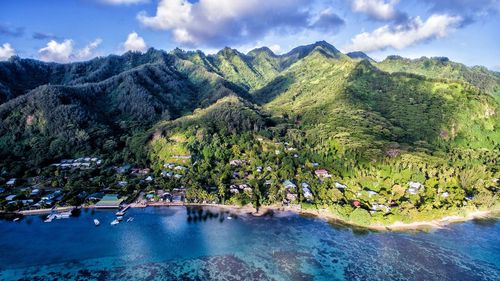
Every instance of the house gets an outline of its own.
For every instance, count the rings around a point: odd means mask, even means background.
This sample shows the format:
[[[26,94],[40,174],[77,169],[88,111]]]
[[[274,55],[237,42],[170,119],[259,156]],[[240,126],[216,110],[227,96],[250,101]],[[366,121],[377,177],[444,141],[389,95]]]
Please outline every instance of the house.
[[[183,177],[183,175],[179,174],[175,174],[174,177],[175,179],[179,179]]]
[[[240,166],[247,163],[246,162],[245,160],[233,159],[235,160],[230,160],[230,162],[229,162],[231,166]]]
[[[17,180],[16,178],[11,178],[6,184],[10,186],[12,186],[16,184]]]
[[[368,190],[367,193],[369,197],[373,197],[371,196],[378,194],[377,192],[370,190]]]
[[[169,163],[165,163],[163,166],[168,169],[173,169],[175,166],[175,164]]]
[[[136,168],[132,169],[132,174],[141,175],[145,175],[149,174],[151,170],[148,168]]]
[[[36,188],[32,190],[30,195],[32,196],[36,196],[40,194],[40,190],[37,188]]]
[[[146,177],[145,181],[148,182],[149,182],[153,181],[153,177],[151,176],[147,176],[149,177]]]
[[[318,167],[319,165],[319,163],[315,162],[312,163],[313,167]]]
[[[306,183],[304,183],[306,182],[302,183],[302,189],[304,197],[308,200],[311,200],[312,198],[313,197],[311,192],[309,188],[311,187]]]
[[[243,191],[248,193],[252,193],[252,188],[248,186],[247,186],[243,188]]]
[[[117,173],[122,174],[126,173],[130,170],[131,166],[128,164],[126,164],[122,166],[117,168],[116,171]]]
[[[10,195],[6,197],[5,200],[8,201],[13,201],[16,197],[16,195]]]
[[[270,172],[272,171],[272,169],[269,165],[267,168],[266,166],[266,170]]]
[[[166,170],[162,171],[160,175],[163,177],[169,177],[169,178],[173,176],[173,173],[172,172],[164,171]]]
[[[424,187],[421,183],[417,182],[410,181],[409,184],[408,182],[409,188],[408,187],[407,192],[413,195],[417,194],[417,193],[421,188],[423,191]]]
[[[283,183],[284,187],[287,189],[292,189],[296,188],[296,186],[293,182],[289,180],[285,180]]]
[[[445,198],[449,197],[449,193],[447,192],[443,192],[441,195],[441,197]]]
[[[229,190],[231,194],[232,193],[236,194],[239,193],[239,190],[237,186],[235,185],[231,185]]]
[[[360,201],[356,200],[354,200],[353,202],[352,200],[352,204],[355,208],[356,207],[362,206],[361,205]]]
[[[300,156],[298,154],[294,154],[293,156],[294,158],[298,158]]]
[[[155,196],[154,193],[150,193],[146,195],[146,199],[149,201],[153,201]]]
[[[373,203],[371,207],[371,210],[374,211],[381,210],[386,213],[390,211],[391,208],[385,205],[376,203]]]
[[[327,170],[323,169],[317,169],[319,170],[315,170],[315,173],[318,177],[323,178],[330,178],[331,176]]]
[[[118,186],[123,187],[127,186],[128,184],[128,182],[126,181],[118,181]]]
[[[258,166],[256,169],[257,172],[261,173],[263,169],[262,166]]]
[[[174,170],[181,171],[185,171],[187,168],[183,166],[177,165],[179,166],[175,166],[174,169]]]
[[[338,189],[346,189],[347,187],[347,186],[342,184],[338,182],[335,182],[335,187]]]

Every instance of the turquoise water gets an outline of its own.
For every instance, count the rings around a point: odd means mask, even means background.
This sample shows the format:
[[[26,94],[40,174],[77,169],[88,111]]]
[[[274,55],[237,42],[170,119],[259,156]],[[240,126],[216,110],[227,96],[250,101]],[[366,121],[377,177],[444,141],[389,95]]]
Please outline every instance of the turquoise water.
[[[26,217],[18,222],[0,221],[0,279],[5,280],[197,280],[500,280],[500,223],[495,220],[468,222],[453,225],[447,228],[425,232],[401,233],[382,233],[363,231],[330,224],[318,219],[306,218],[291,214],[277,214],[260,218],[231,215],[233,219],[226,219],[231,214],[215,209],[187,209],[183,207],[130,209],[125,218],[132,216],[134,220],[111,227],[110,223],[114,218],[114,211],[101,211],[85,210],[77,217],[45,223],[37,216]],[[93,225],[93,218],[98,218],[102,223],[98,228]]]

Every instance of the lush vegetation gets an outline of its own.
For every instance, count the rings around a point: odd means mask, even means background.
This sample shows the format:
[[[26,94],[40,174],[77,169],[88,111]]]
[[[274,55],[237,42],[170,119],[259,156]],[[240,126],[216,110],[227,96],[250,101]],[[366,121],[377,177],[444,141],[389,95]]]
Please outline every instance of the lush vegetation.
[[[39,185],[64,188],[66,202],[81,203],[81,192],[92,193],[107,188],[132,198],[140,192],[185,187],[185,199],[190,202],[210,202],[244,205],[300,205],[304,208],[325,209],[343,219],[363,225],[432,219],[478,209],[498,208],[500,141],[498,110],[499,75],[482,68],[469,68],[441,58],[413,60],[392,57],[378,64],[361,53],[343,54],[324,41],[311,45],[299,47],[284,55],[276,55],[266,48],[257,49],[246,54],[227,48],[214,55],[177,50],[167,53],[150,49],[146,54],[131,53],[67,65],[49,64],[17,58],[0,64],[0,146],[0,168],[5,181],[10,177],[30,179],[37,176]],[[61,159],[80,157],[93,154],[105,160],[101,168],[64,170],[48,165]],[[136,167],[151,167],[148,182],[139,176],[120,172],[115,167],[128,163]],[[328,176],[316,176],[318,169],[327,169]],[[25,191],[18,194],[18,198],[29,198]],[[285,186],[284,180],[290,180],[295,186]],[[169,164],[181,166],[177,172]]]

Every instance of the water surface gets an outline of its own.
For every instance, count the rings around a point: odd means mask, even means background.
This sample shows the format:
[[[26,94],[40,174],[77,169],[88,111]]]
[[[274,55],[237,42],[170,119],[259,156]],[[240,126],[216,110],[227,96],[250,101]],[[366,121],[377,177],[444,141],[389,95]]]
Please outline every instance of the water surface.
[[[0,279],[7,280],[97,280],[321,280],[500,280],[500,223],[495,220],[466,222],[430,232],[388,233],[361,231],[328,223],[318,219],[301,217],[293,214],[279,214],[262,218],[232,215],[217,209],[187,209],[183,207],[130,209],[125,217],[134,217],[133,221],[111,226],[110,222],[114,219],[114,211],[83,210],[78,217],[45,223],[39,216],[26,217],[18,222],[0,221]],[[101,220],[101,226],[94,227],[93,218]]]

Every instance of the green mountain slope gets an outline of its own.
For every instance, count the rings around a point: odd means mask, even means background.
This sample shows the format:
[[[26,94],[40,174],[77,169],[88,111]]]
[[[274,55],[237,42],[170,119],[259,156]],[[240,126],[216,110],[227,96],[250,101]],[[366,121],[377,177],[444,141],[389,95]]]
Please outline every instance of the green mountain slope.
[[[412,73],[421,75],[435,79],[443,79],[466,82],[490,94],[500,95],[500,74],[488,70],[484,67],[476,66],[472,67],[468,67],[462,64],[453,62],[445,57],[439,57],[431,58],[423,57],[419,59],[407,59],[397,56],[390,56],[376,65],[383,70],[391,73],[396,72]]]

